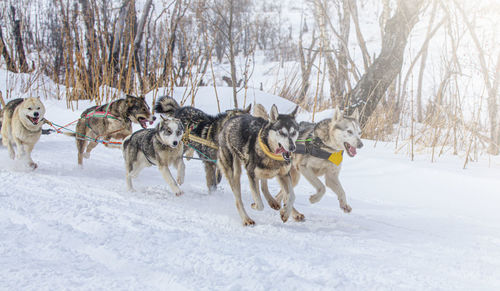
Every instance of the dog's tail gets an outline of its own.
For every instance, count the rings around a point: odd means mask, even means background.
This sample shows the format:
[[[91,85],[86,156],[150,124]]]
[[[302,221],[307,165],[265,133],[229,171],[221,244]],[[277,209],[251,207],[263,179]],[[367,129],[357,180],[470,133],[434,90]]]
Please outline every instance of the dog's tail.
[[[156,103],[154,108],[155,112],[167,115],[168,116],[174,116],[175,112],[180,108],[180,106],[175,99],[169,96],[163,96],[158,99]]]

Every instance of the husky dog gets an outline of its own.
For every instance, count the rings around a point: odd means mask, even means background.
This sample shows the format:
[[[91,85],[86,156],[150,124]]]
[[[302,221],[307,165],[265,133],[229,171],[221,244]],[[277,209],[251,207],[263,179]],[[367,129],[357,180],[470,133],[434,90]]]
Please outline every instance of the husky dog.
[[[326,191],[325,186],[318,177],[325,176],[326,185],[337,194],[340,207],[344,212],[348,213],[352,210],[351,206],[347,204],[345,192],[339,180],[339,176],[343,153],[346,152],[349,157],[354,157],[357,153],[357,149],[363,148],[363,144],[360,138],[361,132],[359,121],[359,114],[357,110],[349,117],[343,116],[337,106],[331,119],[326,119],[321,121],[316,124],[307,122],[300,122],[300,129],[299,140],[305,140],[305,143],[298,143],[296,152],[293,161],[293,165],[290,173],[294,187],[297,185],[301,174],[314,186],[317,192],[309,197],[310,202],[315,203],[320,201]],[[278,202],[283,198],[283,191],[280,191],[277,197]],[[298,215],[300,214],[293,208],[293,215]]]
[[[98,145],[99,140],[121,140],[128,136],[132,133],[132,122],[140,124],[142,128],[147,128],[147,123],[152,124],[155,118],[151,113],[149,107],[143,97],[138,97],[127,95],[126,98],[120,99],[104,105],[90,107],[82,113],[76,127],[76,133],[72,135],[76,136],[76,144],[78,152],[78,164],[82,166],[83,158],[90,158],[90,152]],[[112,146],[105,143],[105,146]]]
[[[189,142],[185,147],[185,151],[188,151],[187,156],[192,156],[194,149],[196,149],[199,157],[203,160],[206,176],[206,182],[209,192],[215,191],[221,180],[221,175],[216,166],[218,142],[217,137],[222,128],[227,120],[232,117],[238,115],[250,113],[251,105],[242,110],[238,109],[228,110],[215,116],[209,115],[199,109],[189,106],[181,107],[173,97],[163,96],[156,102],[155,111],[156,112],[180,119],[189,135],[198,137],[206,141],[205,144],[199,142],[188,138]]]
[[[245,165],[254,202],[251,207],[258,210],[264,209],[258,186],[259,179],[270,179],[276,176],[284,193],[283,197],[284,205],[280,212],[283,222],[287,221],[292,211],[295,195],[289,173],[291,166],[290,155],[296,150],[295,142],[298,136],[299,127],[295,119],[298,107],[290,114],[279,114],[276,106],[273,104],[269,120],[248,115],[241,115],[233,117],[227,121],[219,135],[218,165],[228,180],[234,194],[238,211],[244,226],[256,224],[247,214],[242,203],[240,179],[241,173],[241,165]],[[269,193],[264,192],[265,197],[270,205],[280,206]]]
[[[126,177],[127,187],[129,191],[135,191],[132,185],[132,178],[137,177],[141,170],[146,167],[157,165],[165,180],[170,187],[178,197],[183,194],[178,185],[182,185],[184,180],[185,166],[183,160],[183,145],[181,141],[184,131],[183,125],[178,119],[162,117],[162,121],[153,129],[143,129],[136,132],[125,139],[122,146],[126,169]],[[175,165],[177,169],[177,184],[168,167],[170,165]]]
[[[32,169],[36,169],[39,166],[32,160],[31,155],[33,148],[40,138],[42,131],[42,126],[44,123],[45,107],[39,98],[19,98],[11,101],[6,105],[3,111],[3,125],[1,131],[3,144],[8,148],[10,158],[14,159],[16,156],[14,149],[15,144],[17,148],[17,159],[24,159]]]

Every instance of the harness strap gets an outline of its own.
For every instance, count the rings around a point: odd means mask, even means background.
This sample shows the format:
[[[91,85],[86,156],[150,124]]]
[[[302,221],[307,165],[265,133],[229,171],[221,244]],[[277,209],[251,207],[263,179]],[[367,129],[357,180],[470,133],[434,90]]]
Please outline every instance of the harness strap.
[[[315,143],[311,143],[307,142],[304,144],[297,143],[296,146],[296,153],[301,154],[307,154],[317,158],[327,160],[338,166],[342,163],[343,159],[343,150],[332,152],[334,153],[330,152],[324,150],[319,146]]]
[[[276,154],[271,152],[269,148],[264,144],[261,137],[262,129],[259,131],[258,138],[258,142],[263,152],[270,158],[274,160],[281,161],[285,161],[285,160],[282,155]]]
[[[191,135],[190,133],[193,128],[194,130],[194,127],[190,126],[185,132],[182,139],[185,144],[188,144],[190,140],[191,141],[204,145],[213,149],[218,150],[218,146],[210,140],[204,139],[195,135]]]

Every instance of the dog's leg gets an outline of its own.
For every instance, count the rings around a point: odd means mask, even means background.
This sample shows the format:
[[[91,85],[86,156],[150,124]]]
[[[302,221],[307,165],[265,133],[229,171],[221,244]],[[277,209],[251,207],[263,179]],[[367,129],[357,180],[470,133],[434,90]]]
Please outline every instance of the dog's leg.
[[[83,119],[80,119],[77,124],[75,131],[75,138],[77,150],[78,158],[77,157],[78,165],[82,166],[83,162],[83,154],[87,145],[88,141],[82,136],[84,135],[86,131],[85,122]]]
[[[280,203],[275,200],[272,196],[269,191],[267,179],[262,179],[260,180],[261,184],[261,189],[263,194],[267,201],[269,205],[272,209],[278,210],[281,208]]]
[[[90,154],[93,149],[98,145],[98,143],[94,141],[90,141],[88,145],[84,154],[83,155],[84,158],[88,159],[90,158]]]
[[[37,163],[35,163],[32,159],[31,154],[34,147],[34,144],[25,144],[24,147],[25,155],[28,162],[28,166],[34,170],[38,167]]]
[[[298,183],[300,179],[300,173],[295,166],[292,166],[289,173],[292,180],[292,186],[295,187]],[[281,205],[281,204],[283,197],[283,190],[281,189],[279,193],[275,196],[276,201]]]
[[[324,195],[326,191],[326,189],[324,185],[321,181],[314,173],[312,170],[306,167],[302,167],[300,170],[301,173],[316,190],[315,194],[311,195],[309,199],[310,203],[316,203],[320,201]]]
[[[181,189],[179,188],[170,171],[167,165],[159,165],[159,169],[164,179],[170,187],[174,192],[176,196],[181,196],[183,193]]]
[[[291,178],[288,172],[286,175],[282,176],[278,176],[278,181],[281,187],[284,192],[283,199],[283,207],[280,211],[281,218],[283,222],[286,222],[292,212],[295,199],[295,195],[292,184]]]
[[[338,197],[340,208],[346,213],[348,213],[352,211],[352,210],[351,206],[347,204],[345,192],[343,188],[340,183],[338,176],[339,172],[337,171],[331,171],[327,172],[325,177],[326,183],[326,185],[336,193]]]
[[[259,181],[256,177],[254,172],[251,170],[247,168],[247,175],[249,179],[249,182],[252,195],[254,201],[251,205],[252,208],[256,210],[262,211],[264,207],[261,197],[259,189]]]
[[[24,159],[26,154],[24,145],[23,145],[22,141],[16,138],[14,138],[14,140],[16,147],[17,150],[16,159],[21,160],[23,160]]]
[[[216,176],[216,166],[214,163],[207,161],[203,161],[204,167],[205,167],[206,181],[207,186],[209,190],[209,192],[212,192],[216,190],[217,189]]]
[[[238,212],[242,220],[244,226],[254,225],[255,223],[248,215],[245,210],[243,204],[241,197],[241,184],[240,186],[241,166],[239,162],[235,160],[238,158],[233,158],[232,154],[228,150],[223,148],[219,150],[218,157],[218,164],[219,168],[223,171],[230,185],[232,190],[235,197],[235,201]]]
[[[182,185],[184,183],[185,173],[185,164],[184,164],[182,156],[177,160],[177,181],[178,185]]]
[[[9,154],[9,157],[14,160],[16,155],[16,154],[14,150],[14,145],[10,139],[6,136],[7,137],[3,137],[5,147],[6,146],[7,146]]]
[[[187,161],[191,160],[192,156],[193,158],[194,152],[194,148],[189,147],[185,152],[185,156]]]
[[[132,173],[134,170],[134,165],[128,161],[127,156],[124,151],[125,160],[126,176],[127,191],[135,192],[136,191],[133,186],[132,181]]]

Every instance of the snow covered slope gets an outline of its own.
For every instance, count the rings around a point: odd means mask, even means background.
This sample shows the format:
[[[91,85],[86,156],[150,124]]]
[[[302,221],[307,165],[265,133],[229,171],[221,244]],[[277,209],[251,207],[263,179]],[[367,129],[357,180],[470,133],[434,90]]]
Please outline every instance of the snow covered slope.
[[[347,215],[340,211],[336,197],[330,190],[318,204],[310,205],[307,198],[314,190],[303,178],[297,188],[296,208],[306,215],[306,221],[281,223],[278,212],[266,207],[261,213],[250,208],[251,195],[246,177],[242,176],[243,197],[250,215],[258,224],[254,227],[242,227],[229,185],[224,179],[217,193],[207,194],[201,161],[186,161],[186,181],[182,188],[186,195],[175,197],[154,167],[144,170],[135,182],[138,193],[126,192],[123,161],[121,151],[98,146],[80,170],[76,165],[76,148],[73,139],[63,135],[52,134],[41,138],[34,151],[33,158],[40,166],[35,172],[28,172],[16,163],[9,160],[6,149],[0,146],[0,289],[13,290],[109,289],[154,290],[366,290],[370,289],[457,290],[498,290],[500,285],[500,167],[497,163],[490,169],[486,163],[472,164],[467,171],[460,170],[460,162],[450,158],[437,164],[424,161],[409,162],[406,157],[393,155],[393,144],[374,144],[368,140],[356,158],[346,158],[341,176],[353,212]],[[79,114],[65,109],[64,102],[46,101],[49,119],[63,124],[74,120]],[[200,98],[199,107],[215,113],[213,100],[204,104]],[[272,97],[261,95],[265,98],[256,100],[270,105]],[[279,186],[272,180],[271,191],[276,194]]]

